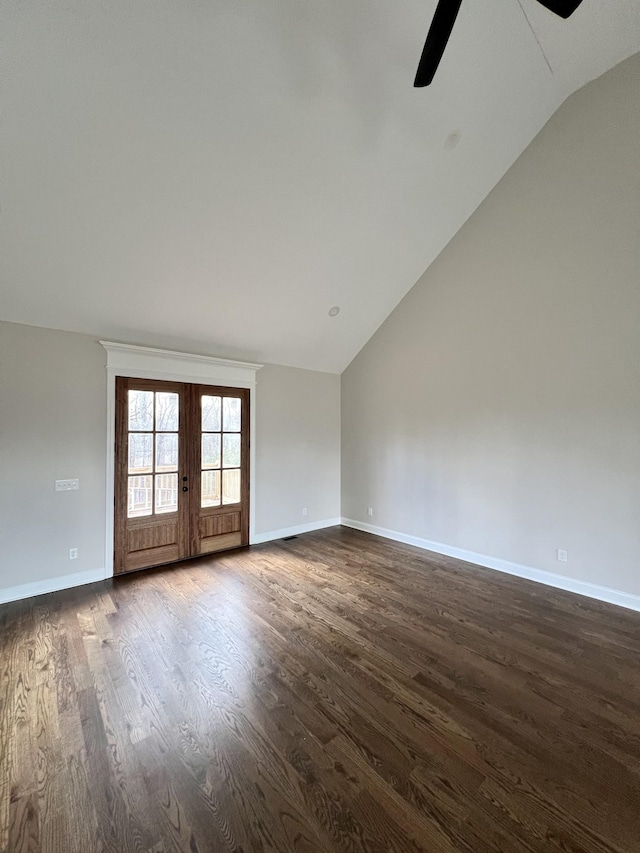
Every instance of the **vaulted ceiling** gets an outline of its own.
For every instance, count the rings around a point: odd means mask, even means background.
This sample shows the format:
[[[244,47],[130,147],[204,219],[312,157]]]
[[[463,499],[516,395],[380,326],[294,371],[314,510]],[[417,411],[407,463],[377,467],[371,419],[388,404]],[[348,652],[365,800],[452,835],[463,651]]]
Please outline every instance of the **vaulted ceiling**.
[[[436,0],[50,0],[2,0],[2,138],[0,319],[89,333],[109,338],[341,372],[569,94],[640,48],[640,4],[635,0],[586,0],[570,20],[559,19],[533,0],[465,0],[441,67],[431,87],[417,91],[411,85]],[[334,304],[342,309],[336,318],[327,315]]]

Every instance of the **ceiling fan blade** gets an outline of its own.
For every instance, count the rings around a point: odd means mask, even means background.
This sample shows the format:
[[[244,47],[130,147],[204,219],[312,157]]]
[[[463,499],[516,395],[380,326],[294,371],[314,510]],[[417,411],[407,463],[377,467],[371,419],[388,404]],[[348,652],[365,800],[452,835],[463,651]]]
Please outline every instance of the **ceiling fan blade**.
[[[438,67],[455,22],[462,0],[439,0],[425,43],[414,82],[414,87],[423,87],[430,84]]]
[[[565,19],[569,17],[578,7],[581,4],[582,0],[538,0],[540,3],[551,11]]]

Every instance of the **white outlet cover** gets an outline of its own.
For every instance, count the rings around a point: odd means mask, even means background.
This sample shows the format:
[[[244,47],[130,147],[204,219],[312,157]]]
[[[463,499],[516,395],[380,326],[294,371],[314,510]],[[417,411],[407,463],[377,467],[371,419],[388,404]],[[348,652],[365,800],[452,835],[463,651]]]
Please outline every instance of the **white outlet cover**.
[[[568,562],[568,554],[566,550],[562,549],[558,549],[557,552],[557,557],[558,561],[564,562]]]

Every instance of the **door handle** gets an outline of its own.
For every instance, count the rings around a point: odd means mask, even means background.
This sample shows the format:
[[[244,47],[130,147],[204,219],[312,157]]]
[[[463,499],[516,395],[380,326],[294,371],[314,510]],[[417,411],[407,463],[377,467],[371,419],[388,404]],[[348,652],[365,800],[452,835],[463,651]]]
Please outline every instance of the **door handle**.
[[[188,492],[188,490],[189,490],[187,486],[183,486],[182,488],[182,492]]]

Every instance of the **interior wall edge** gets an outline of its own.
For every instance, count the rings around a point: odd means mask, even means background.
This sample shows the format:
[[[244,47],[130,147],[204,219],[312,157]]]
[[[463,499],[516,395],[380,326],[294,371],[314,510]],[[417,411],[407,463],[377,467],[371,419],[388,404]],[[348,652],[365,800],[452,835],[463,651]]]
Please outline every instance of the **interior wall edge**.
[[[341,525],[446,556],[452,557],[481,567],[490,569],[614,605],[640,612],[640,596],[614,589],[586,582],[505,560],[469,551],[453,546],[424,539],[399,532],[343,517],[341,521]]]

